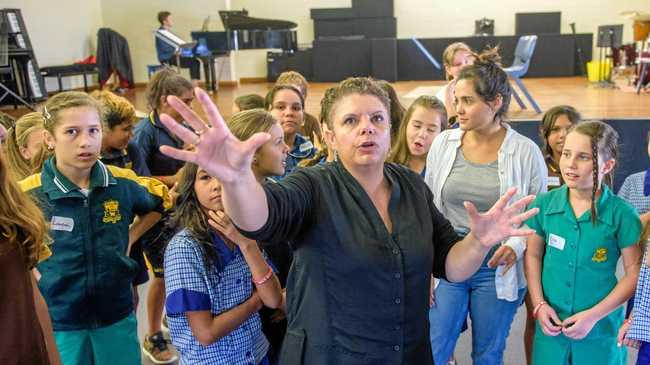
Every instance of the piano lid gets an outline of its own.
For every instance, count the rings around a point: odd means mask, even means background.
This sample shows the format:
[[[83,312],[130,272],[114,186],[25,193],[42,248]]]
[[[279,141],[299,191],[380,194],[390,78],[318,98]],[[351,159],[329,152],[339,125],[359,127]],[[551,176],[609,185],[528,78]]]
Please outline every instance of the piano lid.
[[[296,28],[297,24],[293,22],[280,20],[254,18],[248,16],[248,11],[244,9],[240,11],[218,11],[225,29],[228,30],[286,30]]]

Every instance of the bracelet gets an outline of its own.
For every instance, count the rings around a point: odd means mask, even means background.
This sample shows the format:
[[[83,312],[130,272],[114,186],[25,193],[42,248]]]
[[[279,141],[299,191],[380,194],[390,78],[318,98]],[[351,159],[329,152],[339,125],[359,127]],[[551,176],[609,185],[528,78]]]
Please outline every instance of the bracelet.
[[[538,303],[533,310],[533,312],[532,314],[535,319],[537,318],[537,315],[539,310],[543,305],[548,304],[544,301],[542,301]]]
[[[253,277],[253,283],[257,285],[261,285],[268,281],[273,275],[273,271],[271,267],[269,266],[268,268],[268,272],[266,273],[264,277],[259,280],[255,280]]]

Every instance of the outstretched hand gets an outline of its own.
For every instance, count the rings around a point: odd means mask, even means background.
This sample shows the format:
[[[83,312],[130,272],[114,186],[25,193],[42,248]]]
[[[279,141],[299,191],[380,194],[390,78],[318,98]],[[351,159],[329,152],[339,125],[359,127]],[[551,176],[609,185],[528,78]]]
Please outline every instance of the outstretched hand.
[[[161,146],[160,151],[169,157],[197,164],[209,174],[224,183],[232,183],[249,171],[255,151],[262,145],[270,139],[270,135],[266,133],[258,133],[245,141],[240,141],[231,133],[216,106],[205,91],[199,88],[195,88],[195,93],[200,104],[207,117],[207,122],[203,121],[199,116],[177,97],[168,95],[167,101],[184,119],[194,130],[194,132],[183,126],[166,114],[160,115],[160,120],[173,134],[177,136],[187,145],[193,145],[195,150],[186,150],[174,148],[170,146]]]
[[[487,248],[491,247],[504,240],[514,236],[528,236],[534,233],[533,230],[525,228],[518,228],[524,221],[538,213],[539,209],[535,208],[529,210],[521,213],[527,205],[531,203],[535,196],[531,195],[525,197],[508,206],[508,203],[516,193],[517,189],[513,187],[508,190],[486,213],[479,213],[473,203],[465,202],[464,204],[469,217],[471,231],[481,245]]]

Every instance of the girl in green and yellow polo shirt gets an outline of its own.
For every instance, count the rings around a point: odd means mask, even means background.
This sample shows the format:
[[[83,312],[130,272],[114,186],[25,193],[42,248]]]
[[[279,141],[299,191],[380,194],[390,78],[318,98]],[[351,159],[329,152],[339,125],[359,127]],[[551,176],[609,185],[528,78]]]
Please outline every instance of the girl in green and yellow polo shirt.
[[[616,335],[624,317],[623,305],[634,293],[639,270],[640,250],[636,244],[639,238],[641,226],[638,216],[630,205],[615,195],[603,181],[610,183],[617,156],[618,134],[614,129],[602,122],[585,122],[577,124],[567,135],[559,164],[565,185],[537,197],[531,206],[540,208],[540,213],[525,223],[537,233],[528,239],[528,248],[526,254],[526,273],[537,325],[533,346],[533,361],[534,365],[553,364],[625,364],[625,350],[616,346]],[[623,257],[625,276],[619,281],[615,275],[618,258]]]
[[[46,160],[40,173],[22,180],[19,185],[35,199],[49,225],[52,255],[49,259],[36,265],[42,275],[38,285],[47,303],[52,321],[55,341],[64,364],[127,365],[140,365],[141,361],[131,284],[138,269],[137,263],[128,257],[129,230],[134,218],[152,212],[160,213],[171,206],[167,187],[157,180],[137,176],[130,170],[105,165],[98,160],[102,143],[102,128],[98,102],[83,92],[63,92],[49,99],[43,109],[46,149],[54,154]]]

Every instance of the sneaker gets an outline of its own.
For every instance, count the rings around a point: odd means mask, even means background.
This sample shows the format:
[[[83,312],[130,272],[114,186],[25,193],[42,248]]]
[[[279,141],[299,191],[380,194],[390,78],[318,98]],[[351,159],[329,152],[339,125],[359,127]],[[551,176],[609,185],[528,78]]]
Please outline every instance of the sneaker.
[[[167,343],[162,334],[163,333],[159,331],[151,336],[146,336],[142,346],[142,351],[153,363],[158,364],[169,364],[178,360],[178,356],[175,354],[168,348]]]
[[[167,320],[167,316],[165,315],[164,314],[161,323],[161,328],[163,333],[169,334],[169,329]]]

